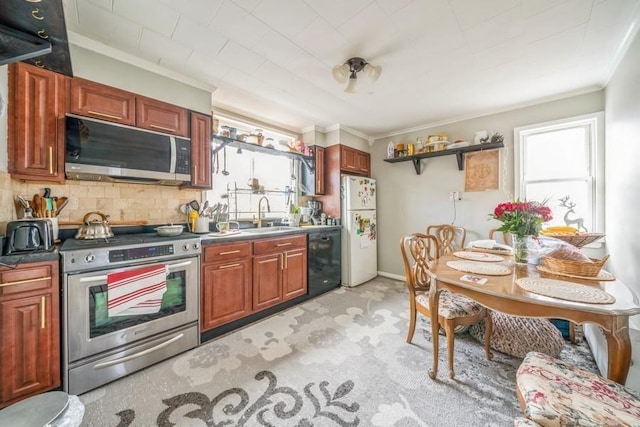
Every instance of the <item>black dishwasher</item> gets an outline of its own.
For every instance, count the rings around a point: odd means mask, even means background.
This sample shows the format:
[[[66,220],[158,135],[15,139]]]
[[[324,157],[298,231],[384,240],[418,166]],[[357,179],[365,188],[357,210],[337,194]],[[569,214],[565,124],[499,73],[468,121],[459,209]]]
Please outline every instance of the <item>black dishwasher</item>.
[[[330,230],[316,231],[309,233],[308,242],[308,292],[309,296],[316,296],[338,287],[341,283],[341,231],[338,227]]]

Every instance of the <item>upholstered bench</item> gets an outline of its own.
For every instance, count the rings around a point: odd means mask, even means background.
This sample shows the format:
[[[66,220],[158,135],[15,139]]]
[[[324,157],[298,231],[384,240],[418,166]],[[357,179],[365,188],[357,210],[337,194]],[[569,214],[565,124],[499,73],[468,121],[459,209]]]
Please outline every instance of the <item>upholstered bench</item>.
[[[542,318],[532,318],[513,316],[499,312],[491,311],[491,316],[493,325],[490,348],[515,357],[522,358],[532,351],[538,351],[553,356],[558,356],[565,343],[561,333],[549,320]],[[469,333],[480,342],[484,342],[485,329],[483,321],[470,327]]]
[[[517,391],[520,404],[526,417],[544,427],[551,426],[640,426],[640,399],[619,384],[586,370],[539,352],[531,352],[525,357],[516,374]]]

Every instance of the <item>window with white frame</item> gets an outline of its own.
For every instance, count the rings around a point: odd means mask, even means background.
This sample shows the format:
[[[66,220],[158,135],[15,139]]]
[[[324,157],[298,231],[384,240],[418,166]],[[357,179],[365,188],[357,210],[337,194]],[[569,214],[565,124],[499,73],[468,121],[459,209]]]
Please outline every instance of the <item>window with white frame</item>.
[[[253,151],[249,145],[243,147],[231,146],[221,147],[219,141],[214,139],[213,150],[217,150],[212,167],[212,189],[204,193],[204,198],[214,206],[218,203],[224,205],[230,220],[248,220],[257,218],[259,200],[263,197],[267,197],[269,210],[267,213],[267,203],[262,203],[263,219],[283,219],[289,211],[289,205],[297,203],[297,188],[295,187],[300,168],[299,161],[279,154],[274,147],[274,153]],[[237,128],[238,135],[253,133],[254,125],[229,118],[220,118],[220,123]],[[288,143],[296,139],[291,135],[286,135],[263,128],[262,132],[265,138],[272,138],[276,144]]]
[[[518,128],[514,129],[515,161],[515,196],[522,200],[546,201],[553,214],[553,220],[545,225],[569,225],[588,232],[604,232],[604,148],[604,113],[592,114]]]

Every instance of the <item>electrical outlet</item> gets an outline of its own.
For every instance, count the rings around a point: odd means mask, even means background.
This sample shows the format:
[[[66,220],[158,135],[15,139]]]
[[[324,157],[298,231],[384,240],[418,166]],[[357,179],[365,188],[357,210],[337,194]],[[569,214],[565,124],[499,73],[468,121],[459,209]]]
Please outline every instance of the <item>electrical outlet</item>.
[[[449,201],[457,201],[461,200],[460,192],[458,191],[450,191],[449,194]]]

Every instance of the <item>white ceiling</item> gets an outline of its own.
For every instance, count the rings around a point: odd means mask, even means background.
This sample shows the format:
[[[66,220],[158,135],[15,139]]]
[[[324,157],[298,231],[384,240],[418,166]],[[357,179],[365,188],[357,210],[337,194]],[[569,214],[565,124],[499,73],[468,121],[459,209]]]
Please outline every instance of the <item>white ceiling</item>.
[[[321,129],[337,125],[373,137],[421,126],[465,118],[601,88],[605,86],[620,56],[624,42],[635,30],[640,4],[639,0],[65,0],[65,19],[72,43],[104,46],[115,56],[138,57],[204,88],[216,88],[212,98],[214,106],[298,130],[314,126]],[[380,79],[372,85],[360,74],[358,94],[347,94],[332,77],[331,68],[356,55],[383,69]]]

